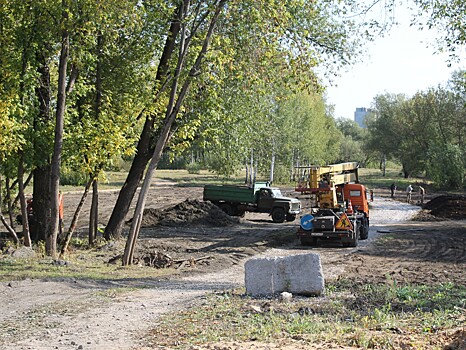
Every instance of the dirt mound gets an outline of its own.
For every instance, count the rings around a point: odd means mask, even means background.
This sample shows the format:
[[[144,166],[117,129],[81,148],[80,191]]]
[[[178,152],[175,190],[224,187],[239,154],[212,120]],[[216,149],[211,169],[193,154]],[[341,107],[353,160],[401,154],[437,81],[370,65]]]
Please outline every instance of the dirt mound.
[[[201,225],[219,227],[229,226],[238,223],[238,218],[234,218],[226,214],[219,208],[210,202],[206,202],[197,200],[187,200],[172,207],[165,209],[146,209],[144,212],[142,224],[143,227],[163,226],[186,226]]]
[[[435,216],[431,214],[429,210],[427,210],[423,209],[419,211],[419,213],[415,215],[416,216],[411,219],[413,221],[427,222],[442,221],[446,220],[444,218],[440,218]]]
[[[458,329],[452,336],[453,340],[450,344],[445,346],[443,350],[457,350],[466,349],[466,330],[464,329]]]
[[[462,219],[466,218],[466,196],[462,195],[442,195],[432,199],[424,205],[424,209],[429,210],[431,215],[438,217],[444,218],[457,219]]]

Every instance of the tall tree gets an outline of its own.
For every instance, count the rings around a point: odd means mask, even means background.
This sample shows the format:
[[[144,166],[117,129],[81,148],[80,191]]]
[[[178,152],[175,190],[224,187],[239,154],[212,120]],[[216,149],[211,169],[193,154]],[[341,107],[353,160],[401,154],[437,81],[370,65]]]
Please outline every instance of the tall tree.
[[[50,229],[46,235],[46,253],[54,258],[57,254],[57,241],[59,230],[59,201],[60,172],[63,142],[63,135],[65,112],[67,89],[66,87],[68,79],[67,70],[69,55],[70,36],[69,32],[68,13],[69,9],[67,0],[62,0],[62,12],[61,19],[59,23],[62,29],[61,38],[61,48],[59,60],[58,73],[57,102],[55,118],[55,130],[54,145],[51,164],[51,218]]]
[[[206,54],[218,19],[225,6],[226,0],[221,0],[215,1],[214,6],[206,12],[203,20],[198,25],[207,25],[207,30],[203,39],[201,47],[186,77],[182,80],[182,73],[188,61],[188,55],[193,37],[197,32],[192,28],[188,34],[188,28],[186,20],[190,14],[190,0],[185,0],[178,12],[179,20],[181,23],[179,51],[176,67],[173,77],[165,116],[159,136],[140,192],[135,211],[123,258],[123,264],[126,265],[132,264],[134,250],[138,234],[141,226],[143,213],[147,196],[152,179],[163,151],[171,135],[173,125],[194,78],[199,71],[203,60]],[[195,9],[195,13],[200,9]]]
[[[151,158],[154,151],[153,132],[157,127],[158,115],[159,111],[154,107],[141,114],[146,118],[137,144],[136,153],[127,177],[118,197],[110,218],[104,232],[104,237],[107,239],[120,237],[126,215],[128,212],[137,187],[141,180],[147,163]],[[167,75],[171,63],[171,59],[175,51],[175,46],[181,24],[178,19],[183,3],[180,1],[176,7],[171,10],[173,14],[170,20],[166,35],[166,39],[161,53],[155,78],[153,97],[154,104],[159,103],[160,96],[164,91],[166,87],[169,83]]]

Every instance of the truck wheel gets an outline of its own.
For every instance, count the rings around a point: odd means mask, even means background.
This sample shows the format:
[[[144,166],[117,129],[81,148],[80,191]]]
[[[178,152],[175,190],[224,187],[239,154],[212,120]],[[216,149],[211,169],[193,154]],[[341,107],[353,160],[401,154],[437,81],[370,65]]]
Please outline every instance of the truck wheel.
[[[243,218],[244,218],[245,214],[245,211],[243,210],[238,210],[236,214],[236,216]]]
[[[358,245],[360,232],[359,231],[359,227],[355,227],[354,231],[354,235],[353,239],[349,242],[345,244],[345,246],[350,247],[357,247]],[[355,225],[356,226],[358,226],[359,223],[356,220]]]
[[[300,240],[302,245],[305,246],[316,246],[317,244],[317,238],[315,237],[301,237]]]
[[[286,217],[286,221],[291,222],[295,220],[296,219],[296,215],[294,214],[287,214]]]
[[[365,240],[368,238],[369,230],[369,226],[367,218],[364,218],[360,225],[360,238],[361,240]]]
[[[273,222],[279,223],[283,223],[285,221],[286,215],[284,209],[279,207],[277,207],[272,210],[272,218]]]
[[[231,205],[226,203],[221,203],[219,206],[220,209],[227,214],[227,215],[232,216],[234,215],[234,211]]]

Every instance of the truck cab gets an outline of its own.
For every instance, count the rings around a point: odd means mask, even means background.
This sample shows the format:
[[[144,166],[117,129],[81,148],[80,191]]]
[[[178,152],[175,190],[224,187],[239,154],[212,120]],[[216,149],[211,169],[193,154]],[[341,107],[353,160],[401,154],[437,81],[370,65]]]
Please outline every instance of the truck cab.
[[[368,218],[369,216],[369,208],[367,195],[367,191],[364,185],[358,183],[358,184],[349,183],[342,186],[344,197],[347,200],[351,200],[351,203],[354,210],[365,213]]]
[[[260,188],[256,193],[257,201],[257,205],[260,210],[264,209],[271,208],[275,199],[275,197],[271,188]]]

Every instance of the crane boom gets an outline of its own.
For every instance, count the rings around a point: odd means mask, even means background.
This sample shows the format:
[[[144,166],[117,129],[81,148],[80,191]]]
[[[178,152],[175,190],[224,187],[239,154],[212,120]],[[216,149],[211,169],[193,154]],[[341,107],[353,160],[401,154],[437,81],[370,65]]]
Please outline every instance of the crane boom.
[[[304,166],[296,167],[299,171],[300,175],[298,185],[295,190],[302,193],[316,193],[321,191],[325,191],[324,188],[330,187],[330,188],[347,183],[359,183],[358,174],[358,162],[345,162],[347,163],[342,163],[323,166]]]

